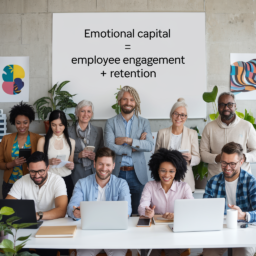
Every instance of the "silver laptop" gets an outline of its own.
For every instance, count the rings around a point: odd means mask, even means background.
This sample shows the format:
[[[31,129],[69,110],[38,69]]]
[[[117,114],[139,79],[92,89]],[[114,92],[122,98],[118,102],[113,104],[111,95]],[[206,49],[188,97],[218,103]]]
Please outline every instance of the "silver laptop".
[[[224,216],[225,198],[213,198],[211,199],[189,199],[175,200],[174,209],[174,223],[169,225],[173,232],[180,232],[203,231],[217,231],[223,229]]]
[[[93,230],[120,230],[128,228],[128,201],[94,201],[90,202],[84,201],[80,203],[81,217],[81,225],[82,229]]]

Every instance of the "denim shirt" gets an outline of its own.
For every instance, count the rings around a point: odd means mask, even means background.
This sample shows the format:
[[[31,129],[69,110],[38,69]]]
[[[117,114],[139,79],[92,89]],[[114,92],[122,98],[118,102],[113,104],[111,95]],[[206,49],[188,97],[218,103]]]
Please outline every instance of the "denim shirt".
[[[125,127],[125,131],[126,137],[130,137],[131,129],[134,117],[134,114],[131,119],[127,122],[121,114],[121,116]],[[128,156],[124,156],[122,157],[121,166],[133,166],[133,164],[132,157]],[[123,145],[127,145],[125,142]]]
[[[90,175],[85,178],[79,179],[75,186],[74,191],[73,189],[73,194],[68,205],[67,210],[68,215],[75,220],[79,220],[74,217],[73,210],[73,206],[80,206],[80,201],[97,201],[98,193],[98,184],[96,180],[95,173]],[[124,179],[118,178],[112,174],[108,183],[107,182],[105,193],[106,197],[106,201],[128,201],[128,215],[130,216],[132,211],[131,202],[131,196],[129,188],[127,183]]]

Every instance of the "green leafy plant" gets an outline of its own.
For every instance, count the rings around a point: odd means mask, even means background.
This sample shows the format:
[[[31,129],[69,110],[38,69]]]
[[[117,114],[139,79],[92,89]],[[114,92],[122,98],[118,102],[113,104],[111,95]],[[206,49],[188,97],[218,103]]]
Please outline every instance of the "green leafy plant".
[[[70,82],[71,81],[64,81],[58,85],[57,83],[47,92],[51,94],[51,97],[43,97],[38,99],[33,105],[37,106],[36,107],[36,110],[38,114],[38,118],[42,120],[46,120],[48,114],[54,110],[58,109],[64,111],[69,108],[73,108],[77,106],[77,104],[71,98],[77,94],[72,95],[67,91],[62,91],[62,89],[66,84]],[[74,114],[68,114],[73,122],[77,121]]]
[[[1,227],[4,232],[4,235],[9,234],[13,236],[13,241],[12,241],[8,239],[4,239],[0,244],[0,248],[4,253],[0,252],[0,256],[31,256],[38,256],[37,254],[28,252],[19,252],[25,245],[31,235],[26,236],[17,238],[17,232],[20,228],[24,228],[28,227],[32,225],[36,225],[38,223],[28,223],[14,224],[13,222],[20,220],[22,218],[20,218],[16,216],[12,216],[6,220],[6,223],[2,222],[0,222]],[[2,207],[0,211],[0,220],[2,220],[3,215],[11,215],[15,213],[13,209],[9,207]],[[22,242],[17,245],[16,244],[17,241]],[[12,229],[14,229],[14,232],[12,232]]]
[[[118,101],[118,93],[122,88],[120,84],[120,88],[117,88],[118,92],[117,92],[113,95],[117,95],[115,96],[116,100],[116,102],[113,106],[112,104],[112,109],[114,109],[117,115],[118,114],[121,112],[120,104],[119,106]]]

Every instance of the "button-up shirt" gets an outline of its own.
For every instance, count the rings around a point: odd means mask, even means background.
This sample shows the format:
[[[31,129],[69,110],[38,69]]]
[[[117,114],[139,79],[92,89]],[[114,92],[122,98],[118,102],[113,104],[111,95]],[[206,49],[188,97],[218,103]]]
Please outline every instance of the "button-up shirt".
[[[145,207],[154,206],[156,206],[154,210],[156,214],[164,214],[167,212],[173,213],[174,211],[174,203],[176,199],[194,199],[192,193],[190,186],[186,183],[181,181],[179,182],[174,180],[172,185],[166,194],[162,186],[160,181],[151,181],[146,184],[143,190],[138,211],[140,215],[145,215]]]
[[[125,131],[126,137],[129,137],[130,138],[131,129],[134,117],[134,114],[131,119],[127,122],[123,116],[121,115],[123,122],[125,126]],[[121,166],[133,166],[133,164],[132,157],[128,156],[124,156],[122,157]],[[128,144],[124,143],[123,146]]]
[[[67,211],[69,216],[76,220],[79,220],[74,217],[73,210],[73,206],[80,206],[80,201],[97,201],[98,195],[98,184],[96,180],[95,173],[82,179],[79,179],[74,188],[72,197],[68,205]],[[130,215],[132,211],[131,204],[131,197],[129,188],[127,183],[124,179],[118,178],[114,175],[111,175],[109,181],[106,185],[105,193],[106,201],[128,201],[128,215]]]
[[[36,212],[42,211],[43,212],[51,210],[55,208],[55,198],[63,195],[67,195],[66,185],[62,177],[51,172],[48,172],[48,176],[46,181],[44,185],[40,188],[34,182],[30,177],[30,174],[25,175],[17,181],[16,181],[8,194],[18,199],[29,199],[34,200],[35,204]]]
[[[243,212],[248,212],[250,215],[249,222],[256,222],[256,178],[251,174],[241,169],[240,174],[238,180],[236,192],[236,206],[240,207]],[[209,180],[206,186],[205,191],[204,198],[226,198],[225,180],[223,172],[217,175],[216,175]],[[226,210],[229,209],[226,199],[225,206],[224,214],[226,214]]]

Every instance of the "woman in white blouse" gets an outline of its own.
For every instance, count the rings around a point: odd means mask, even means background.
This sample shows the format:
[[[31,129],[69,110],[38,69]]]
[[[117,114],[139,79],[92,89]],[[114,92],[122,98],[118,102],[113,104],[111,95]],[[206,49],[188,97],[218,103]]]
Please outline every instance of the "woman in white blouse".
[[[198,136],[196,131],[188,128],[184,125],[187,119],[187,106],[184,99],[180,98],[173,106],[170,113],[170,117],[172,121],[172,126],[164,129],[159,130],[156,141],[155,152],[161,148],[165,148],[171,150],[185,151],[189,151],[187,153],[183,153],[183,156],[187,162],[187,172],[184,181],[190,185],[192,192],[195,190],[195,181],[192,169],[192,166],[198,165],[200,162],[200,158],[198,140]]]
[[[67,126],[68,125],[66,117],[64,112],[59,110],[55,110],[51,112],[49,119],[49,125],[50,123],[49,129],[45,137],[40,138],[37,146],[37,150],[45,153],[48,158],[50,167],[49,171],[53,172],[61,176],[64,180],[66,184],[68,197],[68,202],[72,195],[74,187],[73,182],[71,176],[71,172],[74,168],[74,162],[73,162],[75,146],[75,140],[69,137]],[[61,167],[57,167],[62,161],[70,161]]]

